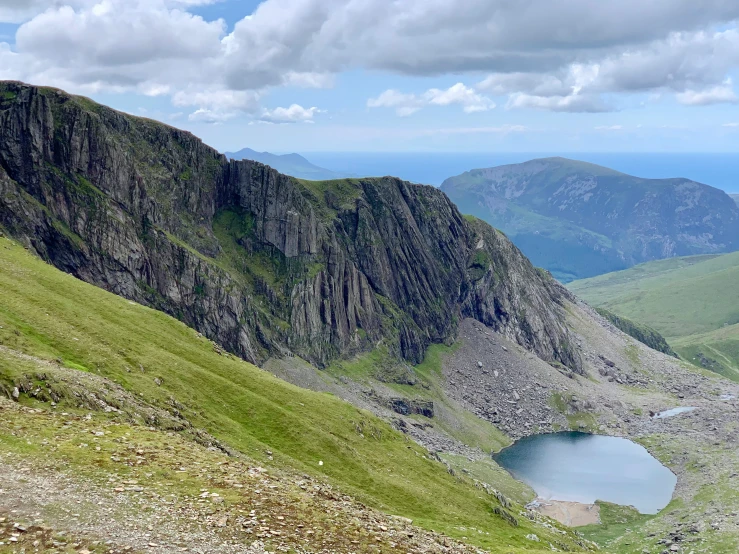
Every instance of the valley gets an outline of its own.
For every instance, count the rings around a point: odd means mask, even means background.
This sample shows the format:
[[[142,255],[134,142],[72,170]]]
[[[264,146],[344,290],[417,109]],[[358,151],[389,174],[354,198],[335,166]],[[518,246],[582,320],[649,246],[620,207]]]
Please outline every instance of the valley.
[[[473,215],[463,214],[440,190],[389,178],[313,181],[291,178],[257,162],[228,160],[187,132],[122,113],[59,90],[7,82],[0,85],[0,387],[0,472],[13,483],[0,503],[0,518],[15,525],[0,535],[0,548],[108,552],[480,552],[511,554],[559,551],[729,553],[739,548],[736,411],[739,385],[639,342],[658,339],[639,327],[640,341],[621,331],[629,325],[603,316],[528,260],[504,235]],[[540,513],[531,503],[536,493],[497,464],[493,455],[518,440],[555,431],[622,437],[640,445],[677,477],[674,493],[660,513],[645,514],[594,499],[600,522],[574,530]],[[725,263],[726,257],[707,256],[697,261],[680,258],[663,262],[681,270]],[[571,524],[580,507],[561,504],[558,517]],[[670,417],[652,416],[678,407],[696,408]],[[696,318],[696,331],[715,332],[706,319]]]
[[[735,380],[739,379],[739,307],[739,254],[732,253],[720,256],[697,256],[652,262],[623,271],[571,283],[571,290],[595,306],[602,306],[616,313],[649,325],[663,334],[674,349],[686,360]]]

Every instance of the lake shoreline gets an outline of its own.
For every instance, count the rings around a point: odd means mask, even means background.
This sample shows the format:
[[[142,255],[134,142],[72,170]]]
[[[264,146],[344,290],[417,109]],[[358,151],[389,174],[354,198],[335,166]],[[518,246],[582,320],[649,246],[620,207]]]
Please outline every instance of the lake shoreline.
[[[600,524],[600,506],[597,504],[587,504],[576,502],[547,499],[537,497],[529,506],[539,513],[570,527],[580,527],[589,525]]]

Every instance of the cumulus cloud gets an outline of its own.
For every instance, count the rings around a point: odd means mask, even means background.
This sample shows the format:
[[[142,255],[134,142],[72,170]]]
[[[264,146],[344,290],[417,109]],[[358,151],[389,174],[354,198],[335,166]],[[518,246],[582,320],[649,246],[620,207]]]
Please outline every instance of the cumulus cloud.
[[[371,108],[395,108],[397,114],[402,117],[409,116],[427,106],[441,106],[460,105],[465,113],[473,113],[490,110],[496,107],[493,101],[461,83],[458,83],[446,89],[431,88],[422,94],[403,93],[393,89],[386,90],[377,97],[367,100],[367,106]]]
[[[429,75],[470,71],[526,72],[545,71],[594,56],[599,57],[612,48],[621,49],[659,39],[674,31],[691,31],[739,17],[739,5],[725,0],[706,0],[700,3],[689,0],[630,0],[595,2],[588,0],[522,0],[517,2],[482,0],[357,0],[269,0],[262,3],[252,16],[238,23],[228,40],[231,51],[252,54],[235,57],[231,77],[234,85],[252,81],[278,81],[280,72],[286,70],[335,72],[354,67],[390,70],[403,73]]]
[[[320,111],[317,107],[305,108],[297,104],[293,104],[288,107],[278,107],[272,110],[263,110],[259,120],[271,123],[295,123],[297,122],[312,123],[314,115]]]
[[[572,94],[564,96],[557,95],[551,96],[543,96],[531,95],[523,93],[516,93],[511,95],[505,108],[511,109],[520,108],[529,108],[559,112],[577,112],[598,113],[612,111],[614,108],[605,103],[599,96],[595,95]]]
[[[207,90],[205,91],[180,91],[174,94],[172,98],[173,105],[179,107],[197,107],[198,109],[188,116],[190,120],[211,123],[221,123],[234,118],[243,113],[255,113],[258,108],[260,97],[259,92],[251,91]]]
[[[428,76],[485,72],[490,75],[473,88],[460,83],[449,89],[432,89],[416,95],[389,90],[370,101],[374,107],[392,107],[401,115],[409,115],[425,107],[457,105],[469,113],[490,109],[495,105],[487,95],[508,96],[507,107],[589,112],[615,109],[602,96],[614,93],[667,90],[687,106],[733,100],[724,79],[739,65],[739,39],[734,25],[739,16],[739,3],[725,0],[629,0],[593,2],[589,0],[375,0],[263,0],[252,14],[237,22],[230,33],[222,20],[208,21],[187,11],[192,6],[210,4],[217,0],[0,0],[0,21],[22,22],[14,47],[0,46],[0,76],[59,86],[81,92],[116,91],[174,95],[191,89],[260,92],[272,87],[331,87],[335,74],[352,69],[384,70],[402,74]],[[223,118],[244,109],[194,103],[195,117]]]
[[[730,78],[724,84],[712,87],[699,91],[690,90],[677,94],[677,101],[684,105],[701,106],[723,103],[737,103],[739,100],[734,90]]]

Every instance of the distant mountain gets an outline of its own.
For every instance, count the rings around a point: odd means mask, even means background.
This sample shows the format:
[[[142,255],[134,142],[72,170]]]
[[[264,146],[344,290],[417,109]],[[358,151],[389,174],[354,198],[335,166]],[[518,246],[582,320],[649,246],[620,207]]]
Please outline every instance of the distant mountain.
[[[739,194],[730,194],[729,196],[739,205]]]
[[[281,173],[302,179],[319,181],[326,180],[330,180],[350,177],[351,175],[332,171],[315,165],[302,156],[295,153],[282,155],[278,155],[267,152],[258,152],[249,148],[245,148],[237,152],[226,152],[225,154],[228,158],[236,160],[250,160],[259,162],[269,166]]]
[[[642,262],[678,256],[726,252],[739,249],[739,207],[724,191],[686,179],[647,179],[635,177],[593,164],[561,158],[545,158],[518,164],[473,170],[446,180],[441,189],[458,205],[462,212],[477,216],[505,232],[533,263],[547,269],[564,282],[627,268]]]

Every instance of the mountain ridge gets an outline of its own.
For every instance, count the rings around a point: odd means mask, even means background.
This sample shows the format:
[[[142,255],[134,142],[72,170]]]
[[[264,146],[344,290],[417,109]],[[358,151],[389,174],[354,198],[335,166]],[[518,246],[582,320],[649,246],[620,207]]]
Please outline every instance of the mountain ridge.
[[[563,281],[615,271],[649,260],[676,256],[731,251],[739,247],[739,208],[723,191],[686,179],[643,179],[590,163],[560,158],[542,158],[527,162],[470,171],[444,181],[441,188],[464,211],[477,216],[507,233],[534,263],[548,269]]]
[[[129,116],[60,91],[14,83],[0,84],[0,224],[55,266],[110,291],[174,315],[247,360],[260,363],[273,355],[297,354],[318,365],[374,347],[381,340],[403,359],[419,364],[429,344],[452,341],[459,319],[471,316],[500,331],[544,358],[579,370],[581,364],[560,313],[551,308],[565,292],[539,271],[502,235],[481,222],[463,217],[449,199],[435,187],[414,185],[392,178],[306,182],[282,175],[258,162],[228,160],[187,132]]]
[[[268,152],[258,152],[250,148],[245,148],[235,152],[225,152],[224,154],[227,158],[237,160],[249,160],[256,161],[269,166],[283,174],[302,179],[319,181],[345,178],[353,176],[343,173],[334,171],[320,167],[312,163],[300,154],[295,153],[279,155]]]

